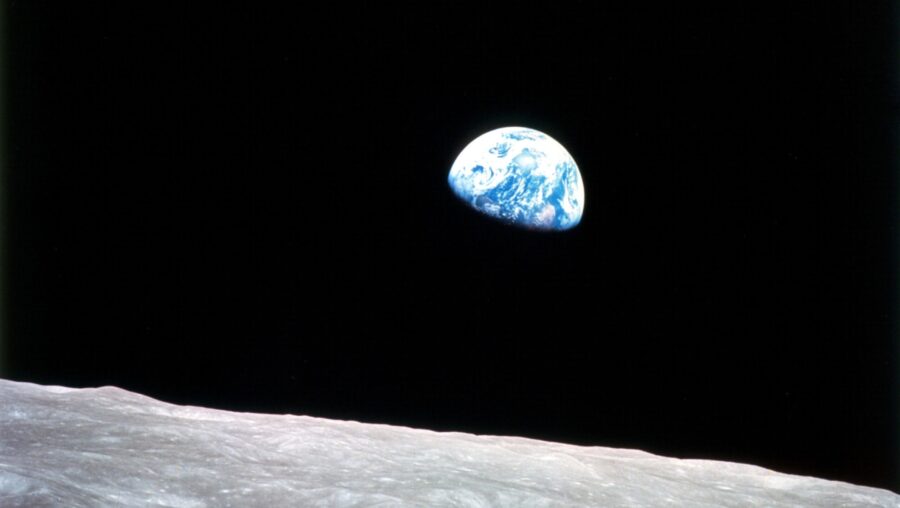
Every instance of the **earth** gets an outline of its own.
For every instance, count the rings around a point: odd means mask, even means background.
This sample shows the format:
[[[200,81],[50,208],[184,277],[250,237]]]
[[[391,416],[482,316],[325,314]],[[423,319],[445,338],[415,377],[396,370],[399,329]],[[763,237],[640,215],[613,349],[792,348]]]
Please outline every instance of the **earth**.
[[[575,227],[582,218],[584,206],[584,190],[579,169],[573,158],[560,143],[542,132],[527,127],[503,127],[485,133],[468,144],[456,159],[450,171],[448,182],[456,195],[478,211],[511,224],[531,229],[546,230],[566,230]]]

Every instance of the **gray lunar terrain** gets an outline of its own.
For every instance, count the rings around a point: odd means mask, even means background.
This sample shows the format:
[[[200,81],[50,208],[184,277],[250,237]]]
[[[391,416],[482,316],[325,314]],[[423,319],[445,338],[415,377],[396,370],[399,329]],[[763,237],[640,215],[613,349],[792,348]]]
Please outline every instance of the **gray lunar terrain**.
[[[889,491],[808,477],[788,475],[750,465],[714,461],[667,458],[635,450],[578,446],[513,437],[482,436],[298,416],[241,413],[168,404],[117,388],[75,389],[0,380],[0,507],[35,507],[160,506],[186,508],[215,507],[490,507],[900,507],[900,496]]]

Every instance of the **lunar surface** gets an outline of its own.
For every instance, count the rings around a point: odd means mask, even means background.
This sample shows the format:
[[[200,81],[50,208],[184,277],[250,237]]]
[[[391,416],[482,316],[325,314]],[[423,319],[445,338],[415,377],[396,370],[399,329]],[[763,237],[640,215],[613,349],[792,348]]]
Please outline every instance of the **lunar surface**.
[[[539,230],[565,230],[575,227],[581,220],[584,208],[584,189],[580,172],[573,158],[563,146],[551,137],[539,131],[524,127],[503,127],[483,134],[466,146],[452,165],[448,181],[456,195],[478,211],[511,224]]]
[[[49,507],[146,506],[191,508],[210,507],[544,507],[900,507],[900,497],[892,492],[820,479],[782,474],[755,466],[703,460],[678,460],[634,450],[577,446],[513,437],[479,436],[298,416],[239,413],[167,404],[117,388],[73,389],[0,380],[0,507]]]

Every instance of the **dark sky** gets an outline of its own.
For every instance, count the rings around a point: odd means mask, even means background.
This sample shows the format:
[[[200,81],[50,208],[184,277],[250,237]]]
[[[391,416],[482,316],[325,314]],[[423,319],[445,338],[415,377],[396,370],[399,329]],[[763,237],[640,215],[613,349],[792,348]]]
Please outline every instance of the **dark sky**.
[[[848,1],[760,7],[534,2],[482,6],[436,1],[398,7],[347,2],[198,7],[127,2],[6,2],[5,310],[2,376],[12,379],[75,386],[116,385],[168,401],[239,410],[279,412],[642,449],[665,455],[749,462],[787,472],[900,489],[897,234],[897,8]],[[519,124],[545,131],[566,146],[579,165],[586,187],[586,214],[577,229],[556,235],[524,231],[485,219],[456,200],[445,181],[452,161],[468,142],[488,129]]]

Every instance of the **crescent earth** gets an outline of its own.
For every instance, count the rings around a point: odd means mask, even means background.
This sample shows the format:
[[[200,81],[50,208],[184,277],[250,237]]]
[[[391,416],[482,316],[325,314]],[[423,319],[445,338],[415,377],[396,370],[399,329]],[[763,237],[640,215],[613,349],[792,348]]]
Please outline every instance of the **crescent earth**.
[[[581,174],[573,158],[561,144],[542,132],[527,127],[503,127],[485,133],[467,145],[453,163],[448,178],[449,184],[457,196],[479,212],[517,226],[546,231],[568,230],[579,224],[583,215],[585,198]]]

